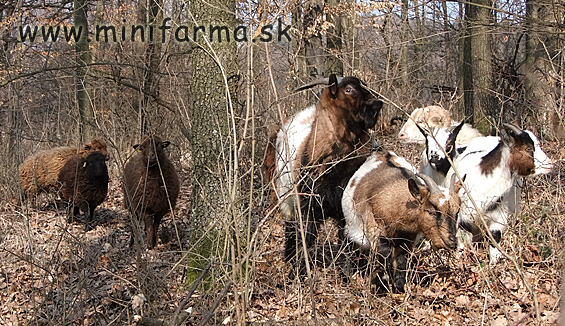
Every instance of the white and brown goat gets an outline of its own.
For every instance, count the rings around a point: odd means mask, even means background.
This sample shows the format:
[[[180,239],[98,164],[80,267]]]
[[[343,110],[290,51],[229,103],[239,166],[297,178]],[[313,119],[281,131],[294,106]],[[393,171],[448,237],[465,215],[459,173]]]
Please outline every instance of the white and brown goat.
[[[504,138],[491,136],[473,139],[468,145],[465,151],[455,158],[453,168],[448,172],[447,179],[455,174],[455,169],[461,175],[466,174],[465,189],[460,189],[461,207],[458,217],[459,228],[457,234],[459,250],[472,240],[476,242],[483,240],[483,233],[480,227],[479,217],[483,216],[486,224],[495,241],[499,243],[508,226],[508,221],[514,210],[512,201],[507,199],[508,193],[512,191],[517,179],[521,177],[549,173],[553,167],[552,162],[542,150],[536,137],[532,132],[523,130],[512,124],[502,124],[508,137]],[[501,255],[500,251],[491,245],[490,250],[490,260],[493,264],[500,259]]]
[[[341,207],[341,197],[347,181],[364,161],[371,148],[368,130],[374,127],[378,119],[383,103],[355,77],[346,77],[339,80],[334,74],[322,83],[328,86],[322,94],[318,103],[299,112],[287,120],[283,126],[271,136],[266,152],[264,167],[269,181],[273,181],[275,197],[280,201],[281,211],[286,219],[286,236],[285,257],[286,261],[293,262],[302,275],[304,272],[301,230],[304,230],[306,248],[313,246],[316,237],[318,224],[328,217],[333,217],[343,226],[343,215]],[[319,84],[318,82],[301,87],[300,90]]]
[[[430,177],[418,174],[416,169],[404,159],[391,152],[378,154],[372,154],[349,181],[343,195],[342,204],[345,220],[345,234],[352,243],[364,253],[376,253],[379,260],[388,270],[396,261],[397,257],[410,249],[418,236],[423,234],[431,243],[434,249],[456,249],[456,218],[460,201],[457,195],[460,184],[452,183],[448,189],[437,185]],[[401,292],[404,286],[404,277],[395,277],[394,287]],[[397,269],[393,265],[392,272]]]

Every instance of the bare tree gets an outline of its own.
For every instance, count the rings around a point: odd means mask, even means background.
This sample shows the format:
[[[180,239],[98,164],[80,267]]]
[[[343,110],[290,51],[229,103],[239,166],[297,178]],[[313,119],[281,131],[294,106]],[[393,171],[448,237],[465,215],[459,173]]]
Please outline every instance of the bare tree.
[[[490,0],[474,0],[466,3],[465,10],[466,31],[464,49],[464,70],[463,78],[465,114],[470,120],[479,123],[482,117],[496,115],[494,100],[492,94],[493,79],[492,56],[490,27],[492,20],[492,8]]]
[[[87,76],[87,65],[91,63],[91,56],[89,48],[88,33],[87,1],[83,0],[74,0],[74,14],[75,30],[82,31],[80,39],[76,43],[75,48],[77,55],[77,59],[78,65],[76,69],[76,97],[80,120],[79,121],[79,132],[81,141],[85,141],[93,138],[95,133],[94,128],[94,113],[92,105],[92,100],[89,88],[89,84]]]

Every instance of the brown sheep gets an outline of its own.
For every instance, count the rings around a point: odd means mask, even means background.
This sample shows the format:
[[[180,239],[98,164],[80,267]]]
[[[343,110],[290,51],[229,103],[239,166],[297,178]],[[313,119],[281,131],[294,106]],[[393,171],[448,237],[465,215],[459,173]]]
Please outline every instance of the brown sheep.
[[[20,187],[26,196],[39,194],[42,191],[51,192],[60,190],[60,185],[58,181],[59,173],[61,169],[70,158],[76,155],[85,156],[92,152],[96,151],[100,152],[106,156],[108,155],[106,142],[98,138],[94,138],[90,143],[85,144],[80,148],[72,146],[55,148],[38,152],[29,157],[23,162],[19,168]]]
[[[134,215],[144,220],[147,239],[147,246],[150,250],[156,245],[158,229],[162,217],[175,207],[180,188],[179,179],[175,168],[164,150],[171,143],[167,141],[162,141],[160,136],[148,136],[142,143],[133,146],[138,152],[125,164],[123,188],[125,207]]]
[[[108,190],[108,184],[109,178],[106,163],[106,155],[99,152],[92,152],[85,157],[76,155],[70,158],[59,172],[58,179],[61,184],[61,196],[63,200],[67,201],[72,205],[72,209],[69,213],[68,222],[72,222],[74,216],[82,210],[85,218],[86,230],[90,228],[89,224],[93,215],[94,209],[105,200]]]

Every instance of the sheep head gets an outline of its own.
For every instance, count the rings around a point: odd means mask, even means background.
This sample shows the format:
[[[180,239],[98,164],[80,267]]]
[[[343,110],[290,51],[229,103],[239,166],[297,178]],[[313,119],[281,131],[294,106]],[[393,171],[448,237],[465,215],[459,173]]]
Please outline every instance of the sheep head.
[[[133,148],[141,152],[145,161],[149,167],[153,167],[160,161],[166,159],[166,153],[163,149],[170,145],[170,141],[163,141],[159,136],[155,135],[147,136],[142,143],[134,145]]]
[[[82,167],[85,171],[85,174],[89,180],[99,182],[108,182],[108,172],[106,162],[106,155],[100,152],[96,151],[91,153],[85,158],[84,158],[82,163]]]
[[[438,249],[442,248],[449,249],[455,249],[457,244],[455,235],[456,231],[456,220],[460,205],[460,200],[457,194],[461,186],[461,181],[456,183],[454,176],[451,180],[450,188],[446,189],[437,185],[429,176],[418,174],[416,178],[409,179],[408,183],[409,191],[419,204],[419,219],[420,229],[431,242],[434,249]],[[419,181],[416,179],[421,179],[423,184]]]

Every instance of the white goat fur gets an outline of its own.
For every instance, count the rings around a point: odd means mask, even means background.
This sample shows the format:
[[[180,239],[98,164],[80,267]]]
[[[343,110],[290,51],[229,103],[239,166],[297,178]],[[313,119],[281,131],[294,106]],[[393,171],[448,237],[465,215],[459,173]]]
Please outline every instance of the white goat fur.
[[[297,174],[300,163],[298,154],[303,152],[303,148],[308,137],[312,129],[316,106],[312,105],[298,112],[287,120],[283,127],[278,132],[275,145],[279,156],[276,161],[276,173],[275,171],[276,188],[279,192],[278,196],[283,197],[291,192],[293,187],[298,183]],[[295,206],[295,200],[294,196],[288,196],[281,204],[281,210],[285,216],[290,216]]]
[[[514,198],[514,186],[519,175],[510,168],[511,155],[515,147],[511,148],[503,142],[499,163],[490,172],[484,173],[481,164],[490,152],[495,150],[502,141],[500,137],[489,136],[476,138],[469,143],[466,149],[454,162],[454,167],[448,173],[446,180],[449,180],[455,169],[461,176],[466,175],[465,185],[468,191],[462,188],[459,193],[461,200],[461,206],[458,219],[459,225],[465,225],[470,228],[471,234],[459,226],[457,233],[458,248],[461,249],[472,240],[477,241],[482,240],[482,232],[478,227],[480,215],[484,216],[486,224],[490,232],[494,235],[499,232],[501,238],[507,228],[509,219],[516,209],[515,204],[519,204],[519,198]],[[533,141],[535,150],[533,159],[535,164],[535,171],[533,175],[548,173],[552,167],[551,161],[541,149],[538,141],[533,133],[525,131]],[[496,263],[501,257],[501,251],[490,245],[490,263]],[[478,207],[474,206],[473,201]]]

